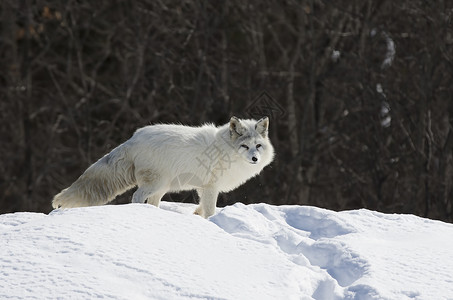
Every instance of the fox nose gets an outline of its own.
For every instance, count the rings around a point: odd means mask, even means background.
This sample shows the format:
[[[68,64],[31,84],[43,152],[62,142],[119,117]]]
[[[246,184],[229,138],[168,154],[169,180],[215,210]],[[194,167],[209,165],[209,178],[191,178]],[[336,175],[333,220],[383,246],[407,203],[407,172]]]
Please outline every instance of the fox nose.
[[[257,162],[258,159],[256,157],[252,157],[252,160],[255,162]]]

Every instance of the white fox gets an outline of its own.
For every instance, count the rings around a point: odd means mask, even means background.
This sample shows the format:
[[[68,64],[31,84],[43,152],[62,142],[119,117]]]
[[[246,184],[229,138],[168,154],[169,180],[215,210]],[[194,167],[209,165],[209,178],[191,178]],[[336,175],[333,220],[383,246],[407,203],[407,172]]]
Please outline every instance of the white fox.
[[[201,201],[194,213],[206,218],[214,214],[218,193],[231,191],[261,172],[263,168],[272,162],[274,155],[274,150],[268,137],[269,118],[265,117],[259,120],[241,120],[233,116],[229,123],[219,127],[209,124],[198,127],[164,124],[147,126],[137,130],[131,138],[111,151],[89,167],[71,186],[63,190],[54,197],[52,204],[54,208],[65,208],[100,205],[110,202],[118,195],[138,185],[132,199],[133,203],[147,203],[157,206],[165,193],[196,189]]]

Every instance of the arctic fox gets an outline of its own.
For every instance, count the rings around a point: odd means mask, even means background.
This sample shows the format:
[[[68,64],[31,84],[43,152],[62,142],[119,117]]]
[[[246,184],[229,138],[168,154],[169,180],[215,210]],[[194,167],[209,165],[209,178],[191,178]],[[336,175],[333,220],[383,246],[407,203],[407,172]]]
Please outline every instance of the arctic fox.
[[[219,127],[209,124],[199,127],[165,124],[147,126],[137,130],[131,138],[111,151],[89,167],[71,186],[63,190],[54,197],[52,204],[54,208],[65,208],[100,205],[107,203],[134,186],[139,186],[131,198],[134,203],[147,203],[157,206],[165,193],[196,189],[201,201],[194,213],[206,218],[214,214],[218,193],[231,191],[261,172],[263,168],[272,162],[274,155],[274,150],[268,137],[269,118],[265,117],[258,121],[250,119],[244,120],[232,117],[229,123]]]

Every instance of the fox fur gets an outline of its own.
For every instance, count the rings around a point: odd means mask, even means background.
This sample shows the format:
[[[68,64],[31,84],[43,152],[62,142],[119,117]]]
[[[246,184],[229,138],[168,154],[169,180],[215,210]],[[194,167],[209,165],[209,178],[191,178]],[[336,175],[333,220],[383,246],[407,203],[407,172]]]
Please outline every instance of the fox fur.
[[[228,124],[217,127],[209,123],[199,127],[165,124],[147,126],[137,130],[131,138],[111,151],[89,167],[71,186],[63,190],[54,197],[52,204],[54,208],[67,208],[102,205],[111,201],[117,196],[134,187],[139,186],[131,198],[134,203],[147,203],[157,206],[165,193],[196,189],[201,201],[195,213],[206,218],[214,214],[218,193],[231,191],[261,172],[263,168],[273,162],[274,150],[268,137],[269,118],[265,117],[258,121],[249,119],[243,121],[233,116]]]

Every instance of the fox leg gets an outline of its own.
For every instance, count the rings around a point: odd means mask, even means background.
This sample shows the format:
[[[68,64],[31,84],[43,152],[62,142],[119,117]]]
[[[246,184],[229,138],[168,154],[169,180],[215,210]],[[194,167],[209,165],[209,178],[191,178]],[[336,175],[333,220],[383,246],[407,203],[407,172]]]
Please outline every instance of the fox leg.
[[[145,202],[147,198],[149,193],[144,189],[141,187],[139,187],[134,193],[132,197],[132,203],[143,203]]]
[[[163,182],[158,174],[149,169],[140,169],[142,170],[137,170],[136,175],[138,186],[138,188],[133,195],[132,200],[133,203],[145,203],[146,200],[151,205],[159,206],[160,201],[164,194],[165,194]]]
[[[164,191],[158,190],[157,191],[155,187],[146,186],[142,186],[137,189],[134,193],[132,198],[132,202],[135,203],[145,203],[146,200],[148,204],[151,204],[157,207],[159,206],[161,198],[162,198],[165,193]]]
[[[166,192],[158,192],[150,196],[148,196],[147,201],[147,203],[153,205],[157,207],[159,207],[160,202],[165,193]]]
[[[194,213],[195,214],[199,215],[205,218],[207,218],[213,215],[214,215],[215,211],[218,194],[217,190],[213,188],[201,188],[196,190],[199,196],[200,200],[199,206],[197,208]]]

